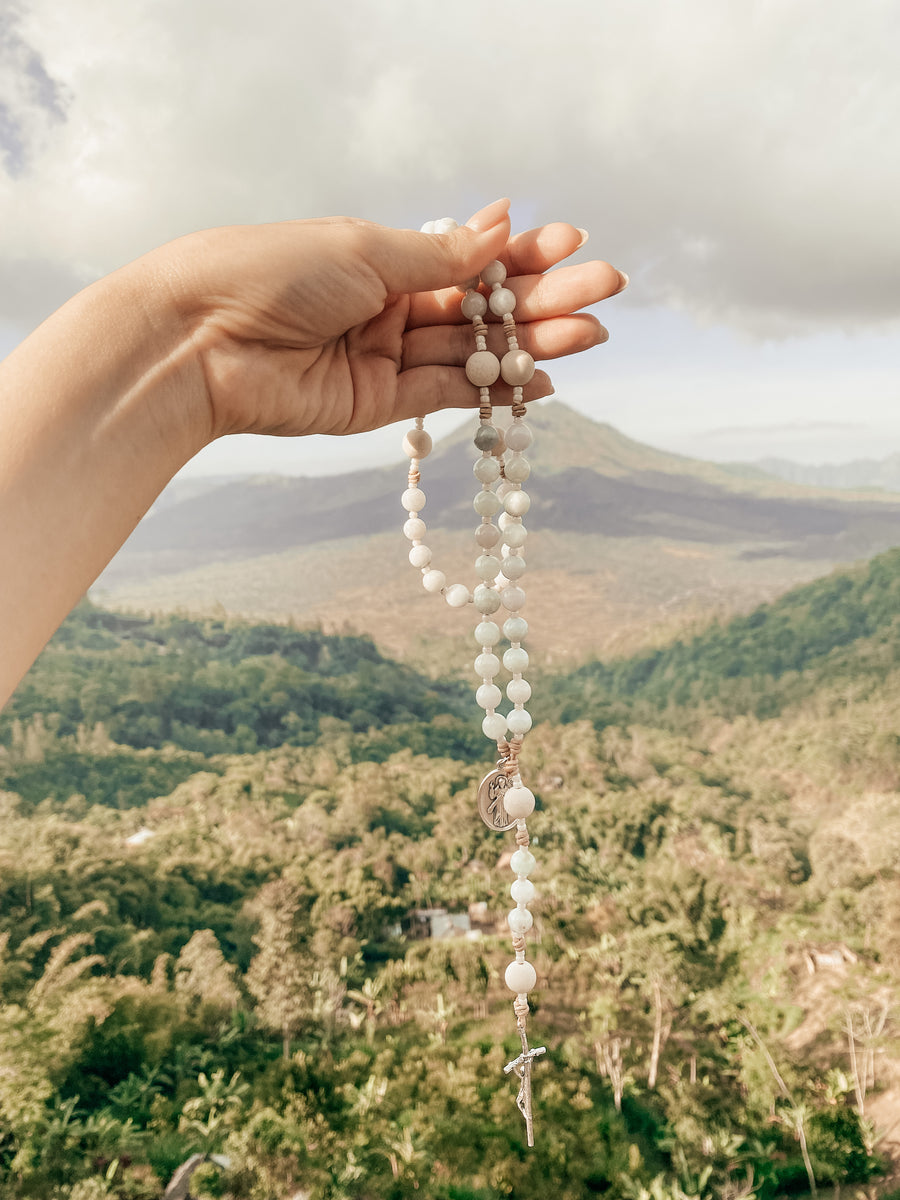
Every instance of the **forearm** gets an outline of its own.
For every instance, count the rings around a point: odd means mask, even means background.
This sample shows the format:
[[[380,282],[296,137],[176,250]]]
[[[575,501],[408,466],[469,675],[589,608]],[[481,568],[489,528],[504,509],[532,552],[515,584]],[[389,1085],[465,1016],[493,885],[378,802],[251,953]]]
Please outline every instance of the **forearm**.
[[[170,478],[207,441],[208,411],[204,411],[203,382],[190,339],[170,300],[164,260],[149,255],[85,290],[58,311],[0,365],[0,704],[4,703],[46,640],[118,549]]]

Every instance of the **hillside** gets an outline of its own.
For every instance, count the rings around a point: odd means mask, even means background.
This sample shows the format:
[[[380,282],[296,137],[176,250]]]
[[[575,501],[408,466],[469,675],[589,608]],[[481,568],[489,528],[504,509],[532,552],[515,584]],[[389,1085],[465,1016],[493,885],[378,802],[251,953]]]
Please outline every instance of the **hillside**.
[[[900,551],[894,549],[853,570],[840,572],[789,592],[777,600],[724,624],[717,623],[691,640],[677,640],[667,647],[619,662],[587,664],[565,683],[577,692],[582,684],[597,698],[641,703],[656,711],[691,708],[729,718],[750,713],[762,718],[778,715],[785,707],[837,688],[858,700],[895,690],[895,676],[900,665]]]
[[[538,895],[530,952],[540,977],[531,1022],[548,1053],[534,1073],[538,1146],[527,1153],[505,1064],[517,1052],[502,975],[507,958],[508,846],[474,817],[473,790],[490,758],[467,688],[436,682],[385,658],[368,639],[216,619],[144,618],[83,606],[68,619],[0,717],[0,950],[0,1190],[12,1200],[56,1194],[151,1200],[191,1152],[224,1152],[229,1167],[197,1176],[196,1193],[238,1200],[307,1191],[312,1200],[391,1200],[416,1193],[443,1200],[489,1200],[515,1178],[530,1195],[688,1200],[801,1195],[811,1179],[848,1186],[878,1176],[898,1113],[900,1034],[891,1002],[900,976],[900,739],[897,735],[900,551],[796,591],[754,614],[662,652],[534,683],[544,717],[526,741],[524,764],[538,798],[533,829]],[[418,936],[423,910],[455,914],[470,936]]]
[[[528,586],[536,655],[557,665],[660,644],[686,628],[749,609],[839,565],[863,559],[900,541],[900,500],[818,492],[763,478],[747,478],[718,466],[653,450],[556,402],[533,410],[531,419],[536,431]],[[92,593],[99,603],[142,610],[238,614],[250,618],[317,623],[332,633],[350,629],[372,636],[387,652],[441,670],[464,634],[465,618],[423,594],[405,560],[398,497],[404,470],[398,465],[339,478],[233,480],[156,506],[106,571]],[[458,579],[471,578],[471,429],[462,429],[437,445],[426,465],[427,517],[440,567]]]

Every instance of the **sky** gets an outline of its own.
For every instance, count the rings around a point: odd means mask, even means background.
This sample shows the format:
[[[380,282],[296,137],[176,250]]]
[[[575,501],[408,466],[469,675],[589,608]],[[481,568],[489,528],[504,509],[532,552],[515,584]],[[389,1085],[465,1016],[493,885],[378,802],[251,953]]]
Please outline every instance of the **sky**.
[[[900,6],[893,0],[519,0],[514,3],[407,0],[0,0],[0,355],[7,353],[61,302],[91,280],[182,232],[222,224],[346,213],[406,228],[445,214],[461,220],[497,196],[511,196],[514,229],[567,219],[592,235],[576,260],[600,256],[630,274],[631,287],[595,309],[612,336],[605,346],[550,366],[559,399],[654,446],[711,459],[752,460],[768,454],[817,463],[900,453],[900,99]],[[349,439],[227,438],[203,451],[185,473],[316,473],[400,458],[397,428]],[[460,413],[430,420],[436,435],[459,423]]]

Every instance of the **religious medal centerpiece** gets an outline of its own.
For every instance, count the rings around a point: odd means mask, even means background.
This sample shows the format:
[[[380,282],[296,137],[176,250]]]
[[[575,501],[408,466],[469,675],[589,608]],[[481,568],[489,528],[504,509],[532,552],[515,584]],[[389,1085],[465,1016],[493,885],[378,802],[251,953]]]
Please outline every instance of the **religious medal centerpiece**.
[[[473,323],[475,349],[466,362],[466,375],[480,393],[479,425],[473,441],[480,454],[473,469],[480,488],[473,503],[481,522],[475,531],[477,584],[472,592],[465,583],[448,583],[445,574],[434,566],[421,513],[427,500],[421,486],[420,463],[431,452],[432,440],[419,417],[404,438],[403,447],[409,459],[408,485],[400,500],[408,515],[403,532],[411,544],[408,561],[421,572],[423,585],[428,592],[442,595],[449,606],[460,609],[472,602],[479,619],[473,634],[479,650],[473,666],[481,682],[474,696],[483,713],[482,730],[497,745],[498,764],[479,785],[476,807],[490,829],[500,832],[515,829],[516,849],[509,864],[515,875],[510,891],[516,906],[507,914],[515,957],[505,970],[505,983],[514,995],[513,1007],[523,1052],[504,1068],[520,1079],[517,1104],[525,1120],[528,1145],[534,1145],[531,1088],[531,1064],[546,1048],[529,1048],[526,1030],[528,994],[536,986],[536,969],[526,958],[526,936],[534,922],[528,907],[536,893],[530,877],[537,863],[530,851],[526,820],[534,808],[534,796],[521,777],[518,754],[533,720],[524,706],[531,696],[531,687],[524,675],[530,658],[523,644],[529,629],[523,617],[526,527],[522,522],[531,505],[523,486],[531,471],[525,453],[534,438],[524,419],[523,389],[535,373],[533,357],[518,346],[514,316],[515,294],[505,286],[507,271],[502,263],[494,260],[482,271],[481,278],[460,286],[462,314]],[[491,386],[500,378],[513,388],[512,422],[503,433],[494,425]],[[501,359],[487,349],[487,310],[501,321],[508,347]],[[504,697],[495,679],[502,669],[497,649],[502,637],[510,643],[502,656],[502,666],[509,675],[505,693],[512,707],[505,715],[497,710]],[[422,232],[444,234],[458,227],[450,217],[423,225]],[[481,283],[488,289],[488,296],[478,290]]]

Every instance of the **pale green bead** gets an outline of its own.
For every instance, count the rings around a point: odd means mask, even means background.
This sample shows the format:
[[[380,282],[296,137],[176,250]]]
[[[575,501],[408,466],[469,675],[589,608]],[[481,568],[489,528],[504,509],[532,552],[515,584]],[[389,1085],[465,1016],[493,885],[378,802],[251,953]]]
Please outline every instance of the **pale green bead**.
[[[499,627],[494,621],[482,621],[476,627],[474,634],[475,640],[479,646],[493,646],[500,640],[501,632]]]
[[[503,664],[506,669],[514,674],[522,673],[528,668],[529,658],[527,651],[521,647],[511,647],[503,654]]]
[[[534,857],[528,850],[520,848],[511,856],[510,866],[513,872],[519,877],[526,877],[534,871],[537,865]]]
[[[499,478],[500,472],[500,464],[494,455],[488,455],[480,458],[476,461],[473,467],[473,473],[478,480],[483,483],[488,483],[493,482]]]
[[[503,635],[511,642],[520,642],[525,639],[528,633],[528,623],[524,618],[516,616],[517,617],[510,617],[504,622],[503,629]]]
[[[475,511],[482,516],[493,516],[501,509],[501,500],[494,492],[487,490],[483,490],[476,495],[473,503]]]

